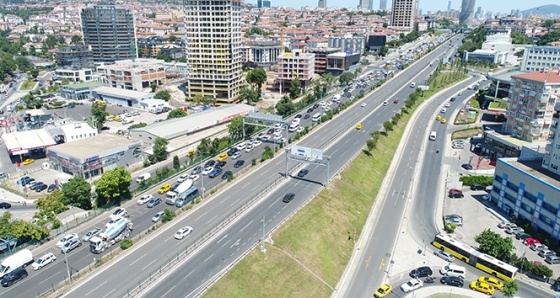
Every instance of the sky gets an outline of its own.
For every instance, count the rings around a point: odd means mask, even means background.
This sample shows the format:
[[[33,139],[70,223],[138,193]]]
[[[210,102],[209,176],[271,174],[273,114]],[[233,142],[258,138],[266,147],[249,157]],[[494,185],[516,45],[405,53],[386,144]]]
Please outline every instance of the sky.
[[[529,1],[525,0],[476,0],[475,11],[478,6],[482,6],[483,9],[487,11],[509,13],[513,9],[524,10],[550,4],[559,4],[557,0],[533,0]],[[271,0],[271,5],[274,7],[285,6],[295,8],[300,8],[303,6],[317,6],[319,0]],[[419,0],[420,2],[419,6],[423,13],[430,11],[434,12],[438,10],[447,10],[448,0]],[[353,7],[357,7],[359,0],[327,0],[328,7],[344,7],[348,8]],[[452,0],[451,8],[453,9],[460,10],[462,0]],[[374,0],[373,8],[378,9],[380,0]],[[258,0],[246,0],[246,2],[250,2],[256,4]],[[387,0],[387,6],[391,6],[392,0]]]

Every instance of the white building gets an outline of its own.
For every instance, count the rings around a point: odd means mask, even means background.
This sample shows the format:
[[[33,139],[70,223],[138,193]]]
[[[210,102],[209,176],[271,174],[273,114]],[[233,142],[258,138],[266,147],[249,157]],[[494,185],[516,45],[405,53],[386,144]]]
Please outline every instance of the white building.
[[[521,66],[521,70],[526,71],[538,71],[544,69],[556,69],[560,68],[560,47],[556,46],[533,46],[525,49]]]
[[[344,36],[346,37],[329,37],[328,42],[328,48],[337,48],[341,50],[339,51],[346,52],[350,52],[354,53],[363,54],[365,49],[365,37]]]
[[[72,83],[85,82],[89,82],[94,80],[94,77],[92,69],[75,69],[77,70],[69,69],[58,69],[56,70],[55,71],[55,80],[60,81],[64,79],[68,80]]]
[[[66,143],[72,142],[92,137],[98,134],[97,130],[93,128],[84,122],[76,122],[68,124],[64,125],[61,125],[59,129],[64,137]]]

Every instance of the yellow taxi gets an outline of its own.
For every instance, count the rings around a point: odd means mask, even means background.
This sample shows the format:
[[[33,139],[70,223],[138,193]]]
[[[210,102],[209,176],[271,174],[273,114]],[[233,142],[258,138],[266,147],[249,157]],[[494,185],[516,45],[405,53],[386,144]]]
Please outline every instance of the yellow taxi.
[[[161,194],[163,194],[167,192],[171,189],[171,184],[164,184],[159,190],[158,188],[158,193]]]
[[[229,155],[226,153],[222,153],[222,155],[221,153],[217,159],[218,163],[219,162],[225,161],[228,157]]]
[[[486,294],[493,295],[494,293],[494,287],[484,282],[477,281],[473,281],[472,283],[471,281],[470,288],[472,289]]]
[[[192,149],[188,151],[187,156],[188,157],[194,156],[196,154],[196,150],[194,149]]]
[[[103,101],[99,100],[98,100],[97,99],[96,104],[104,106],[107,104]]]
[[[122,120],[122,118],[118,116],[116,116],[112,119],[117,122],[121,122]]]
[[[115,115],[111,114],[108,114],[108,118],[113,119],[115,118]]]
[[[361,123],[357,125],[356,128],[358,130],[359,130],[363,128],[363,126]]]
[[[446,124],[446,118],[442,118],[441,121],[442,124]]]
[[[504,285],[501,281],[493,277],[489,277],[481,276],[478,280],[479,282],[486,283],[490,285],[496,289],[501,290],[503,290],[502,289]]]
[[[378,288],[374,294],[374,297],[379,297],[377,298],[385,297],[391,293],[392,291],[392,286],[389,284],[383,284]]]
[[[36,160],[32,159],[26,159],[23,161],[23,165],[27,165],[31,164]]]
[[[436,117],[436,121],[440,121],[442,119],[441,115],[439,115]]]

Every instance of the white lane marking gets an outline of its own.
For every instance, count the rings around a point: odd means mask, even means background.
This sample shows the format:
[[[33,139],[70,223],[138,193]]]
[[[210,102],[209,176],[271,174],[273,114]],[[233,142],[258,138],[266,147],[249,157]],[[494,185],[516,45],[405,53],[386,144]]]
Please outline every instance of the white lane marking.
[[[157,259],[154,259],[153,261],[141,269],[141,271],[143,271],[148,267],[154,263]]]
[[[111,294],[117,289],[115,287],[114,289],[104,296],[103,297],[103,298],[107,297]]]
[[[185,281],[194,271],[195,270],[192,271],[184,277]]]
[[[174,286],[165,293],[161,296],[163,298],[164,297],[176,287],[177,286]]]
[[[224,243],[222,246],[223,247],[231,241],[232,240],[228,240],[225,242]]]
[[[142,256],[131,263],[128,265],[131,266],[137,262],[143,259],[147,254],[147,253],[143,255]]]
[[[238,202],[239,202],[239,199],[238,199],[234,201],[230,204],[230,207],[234,205]]]
[[[217,215],[215,215],[215,216],[206,222],[206,224],[210,223],[210,222],[216,218],[217,218]]]
[[[209,212],[207,211],[201,215],[194,220],[195,221],[199,220],[201,218]]]
[[[210,258],[214,256],[214,254],[211,254],[210,256],[203,261],[204,262],[208,261]]]
[[[89,292],[84,295],[87,296],[93,292],[95,291],[102,286],[108,282],[106,281],[105,281],[99,285],[95,288]]]
[[[252,219],[248,224],[243,227],[240,231],[241,232],[250,225],[253,221]]]
[[[227,234],[225,235],[221,238],[221,239],[216,242],[219,243],[229,235]]]

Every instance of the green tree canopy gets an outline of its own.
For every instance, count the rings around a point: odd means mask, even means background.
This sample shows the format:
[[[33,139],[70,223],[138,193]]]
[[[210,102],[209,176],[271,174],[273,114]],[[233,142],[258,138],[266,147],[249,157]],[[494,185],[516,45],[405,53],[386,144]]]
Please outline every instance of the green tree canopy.
[[[345,72],[341,74],[338,79],[339,79],[339,82],[344,85],[350,83],[356,76],[354,73],[350,72]]]
[[[513,248],[512,238],[506,237],[502,238],[498,233],[494,232],[489,229],[487,229],[475,236],[475,240],[479,245],[479,247],[482,252],[497,258],[501,260],[506,260],[510,258]]]
[[[160,137],[158,137],[154,140],[153,149],[153,155],[156,162],[162,161],[166,159],[168,154],[167,153],[167,146],[169,142],[165,139]]]
[[[242,138],[243,134],[243,121],[242,116],[235,116],[237,117],[233,118],[228,126],[228,131],[232,139],[238,139]]]
[[[91,185],[85,180],[81,178],[75,177],[66,183],[62,187],[62,194],[63,194],[61,199],[63,204],[75,206],[89,211],[92,207],[91,198]]]
[[[547,32],[547,33],[540,37],[537,43],[537,45],[541,45],[542,46],[546,45],[551,42],[554,42],[560,40],[560,29],[556,30]]]
[[[174,35],[170,35],[168,39],[169,42],[172,43],[176,41],[177,39],[178,38]]]
[[[289,90],[289,95],[291,99],[295,99],[296,98],[300,95],[301,91],[301,84],[298,78],[294,78],[291,82],[291,86]]]
[[[187,113],[181,109],[172,109],[168,114],[167,118],[168,120],[170,119],[186,117],[187,115]]]
[[[261,68],[255,68],[248,72],[247,76],[246,77],[246,81],[250,84],[256,86],[258,90],[262,90],[262,84],[264,84],[267,80],[267,75],[265,70]]]
[[[512,44],[532,44],[532,41],[524,35],[518,32],[512,32],[511,35],[512,40]]]
[[[108,114],[106,111],[106,105],[94,104],[93,103],[91,110],[91,114],[95,123],[94,124],[95,128],[99,131],[102,129],[105,122]]]
[[[245,86],[240,89],[239,98],[238,96],[239,100],[243,101],[247,101],[248,104],[258,101],[260,97],[260,93],[252,88],[247,86]]]
[[[501,291],[505,297],[514,297],[516,293],[518,290],[518,285],[517,281],[513,280],[515,281],[504,281],[503,283],[504,285]]]
[[[296,111],[294,110],[296,109],[294,104],[292,100],[288,97],[287,96],[283,96],[282,98],[276,105],[277,114],[279,115],[286,116],[291,114]]]
[[[171,97],[171,96],[168,90],[160,90],[162,91],[158,91],[154,96],[155,99],[163,99],[161,100],[169,101]]]
[[[102,177],[94,182],[96,188],[97,198],[97,205],[102,206],[111,201],[115,202],[118,205],[120,205],[120,201],[122,197],[130,195],[129,189],[132,179],[130,173],[126,170],[121,167],[105,172]]]
[[[82,37],[78,35],[73,35],[75,36],[72,36],[71,40],[71,44],[80,44],[82,41]]]

